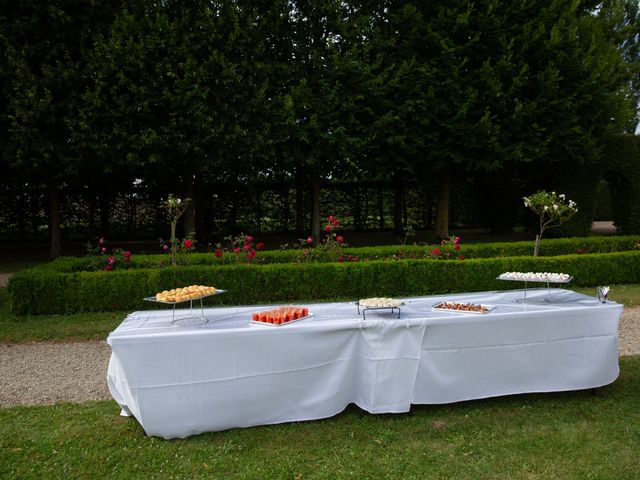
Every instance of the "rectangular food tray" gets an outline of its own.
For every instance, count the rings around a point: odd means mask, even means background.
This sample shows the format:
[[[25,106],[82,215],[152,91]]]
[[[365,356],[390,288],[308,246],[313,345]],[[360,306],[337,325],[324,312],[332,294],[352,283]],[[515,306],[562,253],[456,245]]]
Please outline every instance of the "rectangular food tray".
[[[553,280],[531,279],[518,279],[506,278],[502,278],[501,279],[499,275],[496,279],[504,281],[528,282],[533,283],[548,283],[565,284],[569,283],[573,281],[573,277],[572,276],[565,280]]]
[[[275,324],[267,322],[263,322],[259,321],[251,320],[250,323],[272,327],[280,327],[284,326],[304,320],[308,319],[314,316],[313,312],[303,317],[283,323],[279,324]]]
[[[157,303],[165,304],[174,305],[191,301],[195,301],[203,299],[212,296],[218,295],[226,292],[226,290],[215,290],[217,292],[193,298],[180,301],[173,302],[163,301],[156,300],[155,296],[145,297],[144,296],[143,300]]]
[[[442,312],[462,314],[486,314],[493,310],[496,307],[492,305],[480,304],[480,306],[486,308],[486,311],[461,310],[437,307],[437,304],[432,307],[432,311],[437,311]],[[450,303],[464,303],[462,302],[447,302]]]

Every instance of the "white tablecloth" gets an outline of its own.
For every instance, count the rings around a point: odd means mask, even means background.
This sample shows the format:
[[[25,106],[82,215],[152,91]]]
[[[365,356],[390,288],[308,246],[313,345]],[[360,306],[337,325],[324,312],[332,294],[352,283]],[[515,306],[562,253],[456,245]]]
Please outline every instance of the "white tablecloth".
[[[372,413],[407,412],[412,404],[439,404],[518,393],[574,390],[598,387],[613,382],[618,376],[618,326],[623,306],[614,302],[602,304],[594,298],[561,289],[551,289],[552,304],[516,302],[524,296],[521,290],[406,299],[400,318],[385,311],[368,311],[364,321],[353,303],[330,303],[309,305],[313,318],[280,327],[250,324],[251,313],[268,307],[262,306],[205,309],[208,324],[195,327],[173,327],[171,310],[132,312],[108,338],[112,353],[107,376],[109,389],[125,415],[135,415],[147,434],[167,438],[184,437],[202,432],[329,417],[341,412],[351,402]],[[433,311],[431,306],[443,299],[494,305],[488,314],[465,314]],[[533,301],[546,297],[547,289],[528,289],[527,298]]]

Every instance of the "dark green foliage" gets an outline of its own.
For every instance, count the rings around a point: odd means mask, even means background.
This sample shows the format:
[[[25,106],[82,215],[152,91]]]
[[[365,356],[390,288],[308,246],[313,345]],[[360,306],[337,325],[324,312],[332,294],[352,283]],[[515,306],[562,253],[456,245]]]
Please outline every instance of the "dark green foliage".
[[[604,169],[605,177],[609,182],[612,193],[612,203],[614,224],[621,233],[630,234],[640,234],[640,137],[633,135],[625,135],[612,138],[605,151],[606,161]]]

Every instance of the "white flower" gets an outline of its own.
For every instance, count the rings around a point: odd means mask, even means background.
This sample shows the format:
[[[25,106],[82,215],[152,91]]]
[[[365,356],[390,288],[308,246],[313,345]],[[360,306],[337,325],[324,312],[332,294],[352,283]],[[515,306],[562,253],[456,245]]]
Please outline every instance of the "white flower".
[[[177,200],[178,205],[179,204],[181,203],[181,199],[179,197]]]
[[[560,194],[559,197],[562,201],[563,200],[565,199],[565,195],[564,194]]]
[[[556,204],[554,204],[553,207],[554,210],[556,210],[560,207]]]
[[[545,205],[544,207],[544,211],[547,211],[548,210],[548,206]]]

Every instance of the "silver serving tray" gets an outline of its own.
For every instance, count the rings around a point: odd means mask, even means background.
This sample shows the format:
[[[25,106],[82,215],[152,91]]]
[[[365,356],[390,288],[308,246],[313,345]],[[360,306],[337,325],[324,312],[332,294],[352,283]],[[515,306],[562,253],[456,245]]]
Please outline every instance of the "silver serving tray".
[[[156,300],[156,296],[144,297],[143,300],[158,303],[173,305],[186,302],[200,300],[204,298],[221,294],[226,292],[228,290],[216,290],[216,292],[193,298],[183,300],[174,302],[162,301]]]
[[[475,305],[479,305],[487,310],[483,311],[465,310],[459,310],[439,307],[437,306],[444,302],[439,302],[433,306],[431,311],[437,311],[442,312],[464,314],[486,314],[493,310],[496,306],[484,304],[473,304]],[[445,303],[462,304],[467,304],[470,302],[455,302],[447,302]]]
[[[496,279],[504,281],[530,282],[535,283],[547,283],[566,284],[572,282],[574,277],[570,276],[567,280],[554,280],[532,279],[525,279],[505,278],[501,278],[499,275]]]

